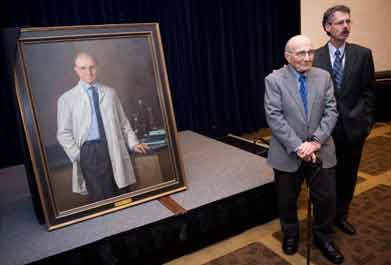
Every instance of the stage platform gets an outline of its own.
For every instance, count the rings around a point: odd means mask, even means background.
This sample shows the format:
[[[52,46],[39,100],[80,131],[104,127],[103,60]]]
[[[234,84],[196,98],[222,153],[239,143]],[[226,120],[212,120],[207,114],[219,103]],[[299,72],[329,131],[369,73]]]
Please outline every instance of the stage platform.
[[[36,221],[23,165],[0,170],[1,183],[0,187],[0,250],[1,264],[6,265],[34,263],[41,264],[159,264],[190,252],[259,224],[267,222],[277,217],[272,169],[266,163],[265,159],[259,156],[190,131],[179,132],[179,146],[182,154],[186,176],[186,191],[170,195],[174,200],[188,211],[183,214],[175,216],[157,200],[152,201],[50,232]]]

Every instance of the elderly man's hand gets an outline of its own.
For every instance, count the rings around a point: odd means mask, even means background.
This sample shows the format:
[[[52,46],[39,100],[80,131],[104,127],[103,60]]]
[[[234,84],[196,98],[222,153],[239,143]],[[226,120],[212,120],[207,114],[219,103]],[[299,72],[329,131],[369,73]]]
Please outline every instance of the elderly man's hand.
[[[299,146],[297,151],[297,155],[302,159],[309,156],[320,149],[321,146],[319,142],[315,141],[311,141],[311,142],[306,141]]]
[[[146,154],[149,149],[150,149],[146,144],[142,143],[140,144],[138,144],[134,146],[133,150],[138,153]]]
[[[317,163],[316,162],[316,157],[315,153],[313,153],[309,155],[302,158],[301,159],[307,162]]]

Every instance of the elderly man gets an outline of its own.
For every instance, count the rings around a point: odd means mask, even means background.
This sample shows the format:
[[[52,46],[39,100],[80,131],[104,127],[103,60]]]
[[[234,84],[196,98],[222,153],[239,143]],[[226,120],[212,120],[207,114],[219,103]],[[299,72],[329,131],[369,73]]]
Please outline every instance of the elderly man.
[[[317,50],[314,59],[314,65],[327,71],[332,75],[335,89],[335,94],[339,115],[337,123],[332,135],[336,145],[336,153],[338,162],[336,168],[336,182],[337,200],[335,224],[342,231],[350,235],[354,235],[356,231],[354,227],[348,220],[348,212],[350,204],[353,198],[362,151],[365,140],[369,133],[374,123],[375,104],[374,103],[375,99],[373,90],[374,76],[374,67],[371,50],[355,44],[351,44],[346,42],[351,29],[350,10],[347,6],[340,5],[332,7],[325,11],[322,24],[325,31],[329,37],[329,42],[324,46]]]
[[[327,259],[336,264],[342,263],[344,258],[342,254],[334,244],[329,237],[330,227],[335,215],[335,177],[333,169],[336,163],[335,149],[331,134],[337,119],[336,103],[333,93],[333,85],[331,77],[326,71],[312,67],[314,52],[310,38],[300,35],[291,38],[286,44],[285,55],[289,65],[273,72],[265,78],[266,89],[264,102],[267,121],[272,131],[272,136],[268,158],[268,163],[273,167],[278,197],[278,203],[281,225],[284,236],[282,246],[284,253],[291,255],[297,252],[299,237],[299,227],[297,213],[297,201],[301,186],[305,177],[310,189],[311,199],[314,206],[314,214],[313,233],[315,245],[319,247]],[[319,158],[322,164],[318,174],[312,175],[311,164],[316,163]]]
[[[100,83],[96,81],[97,68],[95,59],[87,53],[78,53],[75,59],[74,69],[80,80],[76,86],[64,93],[58,100],[58,111],[57,118],[58,122],[57,133],[57,139],[73,164],[72,191],[81,194],[88,194],[90,201],[99,201],[119,194],[119,189],[126,187],[135,182],[135,177],[129,154],[128,149],[141,153],[146,153],[147,146],[139,143],[126,117],[119,99],[114,89]]]

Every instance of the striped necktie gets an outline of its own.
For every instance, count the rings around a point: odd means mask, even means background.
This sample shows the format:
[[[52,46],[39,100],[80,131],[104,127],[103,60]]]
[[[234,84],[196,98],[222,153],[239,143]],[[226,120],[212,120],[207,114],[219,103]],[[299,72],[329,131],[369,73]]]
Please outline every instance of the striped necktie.
[[[338,92],[340,91],[343,77],[343,72],[342,59],[340,51],[337,49],[335,52],[335,59],[333,65],[333,76],[336,84],[336,88]]]

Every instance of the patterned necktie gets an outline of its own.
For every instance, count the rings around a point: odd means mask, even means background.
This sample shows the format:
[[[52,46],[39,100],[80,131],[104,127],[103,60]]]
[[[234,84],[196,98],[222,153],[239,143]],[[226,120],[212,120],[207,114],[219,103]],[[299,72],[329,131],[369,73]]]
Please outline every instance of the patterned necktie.
[[[306,77],[304,75],[300,75],[299,80],[300,85],[300,89],[299,90],[303,105],[305,113],[306,115],[307,113],[307,94]]]
[[[92,86],[88,88],[92,93],[93,102],[98,125],[100,139],[102,140],[106,139],[105,135],[103,122],[99,106],[99,98],[97,90],[95,87]]]
[[[342,57],[340,56],[341,54],[339,50],[337,49],[335,52],[335,59],[333,65],[333,74],[336,85],[337,91],[340,91],[341,86],[343,77],[343,76]]]

